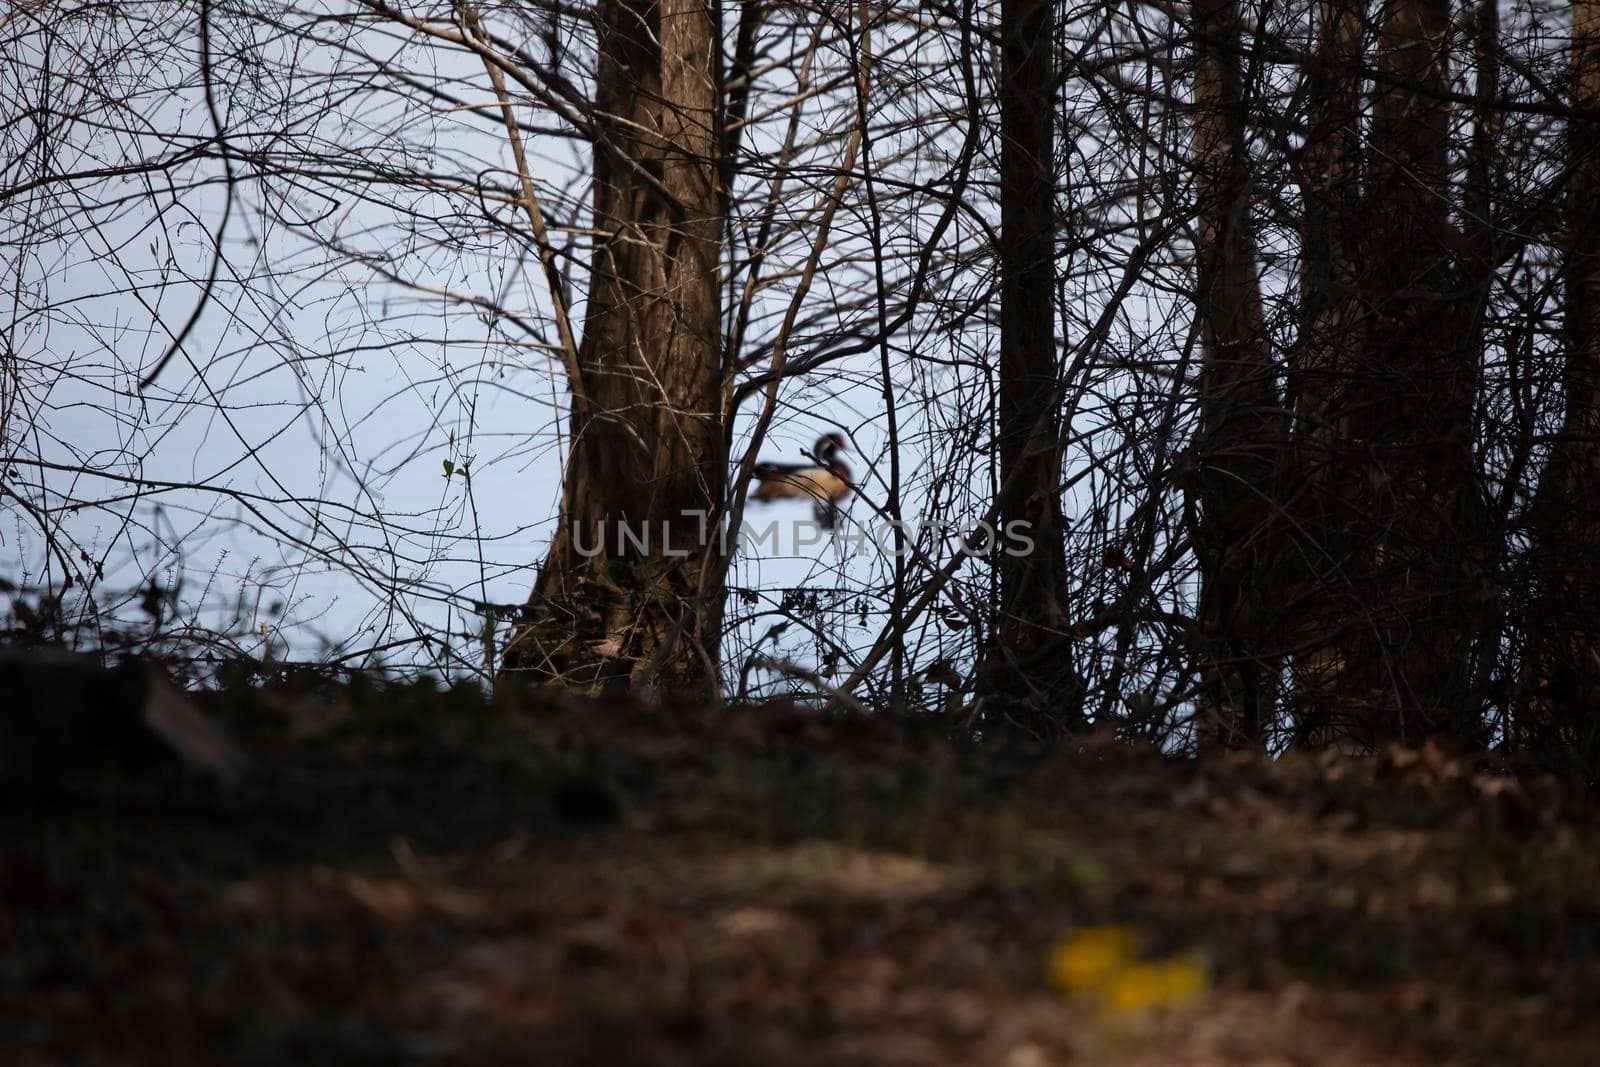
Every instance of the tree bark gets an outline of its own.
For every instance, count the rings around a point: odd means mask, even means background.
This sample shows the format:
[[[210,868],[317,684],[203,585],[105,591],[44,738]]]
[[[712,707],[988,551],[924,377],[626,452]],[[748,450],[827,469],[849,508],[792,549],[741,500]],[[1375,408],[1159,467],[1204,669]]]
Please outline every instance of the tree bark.
[[[1364,0],[1327,0],[1319,6],[1316,49],[1308,65],[1308,131],[1304,149],[1293,162],[1302,198],[1303,218],[1300,275],[1299,335],[1289,357],[1290,402],[1293,413],[1293,483],[1286,482],[1284,500],[1298,544],[1284,558],[1296,567],[1283,591],[1293,599],[1286,639],[1302,650],[1291,661],[1295,741],[1311,747],[1331,740],[1344,724],[1338,703],[1339,681],[1355,653],[1348,636],[1350,621],[1365,610],[1348,579],[1358,527],[1349,413],[1367,340],[1359,266],[1363,32]]]
[[[1003,493],[999,509],[1002,531],[1021,529],[1034,544],[1028,552],[1009,553],[1003,537],[999,557],[1000,603],[988,657],[986,688],[1004,704],[1006,714],[1037,734],[1057,733],[1080,725],[1082,691],[1072,665],[1068,643],[1063,518],[1060,501],[1061,444],[1057,395],[1059,357],[1055,336],[1055,299],[1054,35],[1053,0],[1002,0],[1001,163],[999,454]]]
[[[572,382],[571,433],[559,524],[525,612],[505,653],[505,666],[535,680],[583,689],[626,684],[715,690],[723,595],[716,528],[726,489],[718,276],[720,257],[718,42],[713,13],[702,0],[599,0],[593,198],[595,241],[583,337],[577,361],[581,380]]]
[[[1349,667],[1345,697],[1362,708],[1363,739],[1374,745],[1388,738],[1412,741],[1435,734],[1471,732],[1469,649],[1476,631],[1475,580],[1472,563],[1481,553],[1481,511],[1473,450],[1474,408],[1480,360],[1472,345],[1475,290],[1462,286],[1458,259],[1466,250],[1450,219],[1448,64],[1451,35],[1448,0],[1389,0],[1376,64],[1382,76],[1373,106],[1371,145],[1363,199],[1372,367],[1361,402],[1352,409],[1356,441],[1367,450],[1364,506],[1369,532],[1361,569],[1374,625],[1361,631],[1363,647]]]
[[[1275,489],[1287,440],[1271,351],[1265,336],[1251,215],[1251,185],[1239,67],[1239,21],[1236,0],[1194,0],[1192,10],[1197,56],[1193,141],[1199,233],[1196,254],[1196,315],[1203,355],[1199,384],[1201,424],[1193,449],[1192,477],[1198,485],[1201,511],[1196,547],[1203,579],[1200,618],[1205,677],[1201,708],[1202,744],[1260,745],[1271,717],[1278,659],[1268,647],[1278,627],[1271,604],[1283,602],[1273,588],[1280,509]]]
[[[1482,614],[1483,508],[1473,452],[1474,406],[1480,366],[1473,325],[1481,288],[1463,280],[1475,257],[1451,220],[1448,77],[1450,30],[1448,0],[1387,0],[1379,37],[1369,142],[1359,203],[1352,209],[1352,174],[1338,175],[1340,146],[1322,149],[1335,169],[1313,161],[1312,176],[1344,183],[1316,208],[1352,214],[1322,220],[1321,247],[1328,288],[1307,354],[1310,388],[1299,399],[1312,441],[1324,443],[1315,518],[1320,553],[1333,564],[1306,588],[1308,602],[1322,598],[1321,631],[1298,676],[1303,734],[1337,735],[1366,746],[1453,732],[1475,741],[1469,656]],[[1360,318],[1354,341],[1328,337],[1353,310]],[[1359,9],[1332,13],[1327,31],[1340,41],[1339,23],[1353,24]],[[1357,306],[1349,304],[1340,287],[1352,282]],[[1333,136],[1348,144],[1355,123]]]
[[[1594,610],[1600,590],[1600,363],[1600,156],[1592,148],[1597,132],[1595,120],[1576,115],[1569,119],[1570,173],[1566,204],[1566,359],[1562,381],[1565,406],[1563,424],[1551,452],[1530,515],[1537,580],[1524,657],[1523,696],[1517,722],[1516,741],[1533,746],[1579,745],[1592,760],[1592,710],[1600,704],[1600,620]],[[1574,0],[1572,7],[1572,106],[1593,113],[1600,105],[1600,1]]]

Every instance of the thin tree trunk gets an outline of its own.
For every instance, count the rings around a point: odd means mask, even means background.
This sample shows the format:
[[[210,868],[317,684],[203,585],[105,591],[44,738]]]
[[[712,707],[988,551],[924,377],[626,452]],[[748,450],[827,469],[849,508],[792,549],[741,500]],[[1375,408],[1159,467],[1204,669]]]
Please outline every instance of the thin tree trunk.
[[[1472,348],[1481,353],[1486,345],[1484,329],[1496,262],[1494,217],[1504,165],[1498,141],[1503,123],[1498,109],[1500,70],[1500,21],[1498,0],[1477,0],[1472,32],[1475,79],[1472,138],[1466,186],[1463,199],[1469,253],[1463,260],[1463,276],[1474,286],[1472,316]]]
[[[1496,213],[1504,211],[1506,155],[1501,145],[1504,122],[1501,99],[1501,24],[1498,0],[1477,0],[1472,25],[1472,45],[1475,82],[1472,137],[1463,200],[1467,252],[1462,258],[1462,275],[1472,292],[1470,347],[1480,358],[1480,375],[1496,358],[1489,347],[1500,342],[1488,330],[1504,241],[1497,231]],[[1505,520],[1511,510],[1510,493],[1522,488],[1528,445],[1525,435],[1507,476],[1502,476],[1498,500],[1486,505],[1482,530],[1482,557],[1477,561],[1482,583],[1483,624],[1474,648],[1470,695],[1483,704],[1497,688],[1493,678],[1500,662],[1508,617],[1503,596],[1508,548]],[[1515,356],[1501,351],[1497,359],[1510,365]]]
[[[715,529],[727,482],[719,357],[719,148],[716,22],[705,0],[600,0],[593,200],[596,237],[577,381],[572,383],[571,442],[559,525],[523,618],[505,654],[505,666],[538,680],[582,688],[628,683],[715,689],[723,591],[714,580],[702,591],[702,574],[718,574]]]
[[[1029,552],[999,555],[1001,607],[992,637],[984,685],[1026,729],[1044,734],[1078,727],[1083,695],[1071,663],[1066,615],[1059,414],[1053,407],[1059,360],[1055,337],[1054,19],[1051,0],[1002,0],[1001,169],[999,446],[1002,483],[1011,486],[999,507],[1002,530],[1022,530],[1033,543]]]
[[[1285,436],[1273,362],[1264,331],[1251,216],[1251,185],[1239,75],[1238,12],[1235,0],[1195,0],[1192,7],[1197,56],[1193,143],[1199,216],[1195,310],[1201,333],[1203,360],[1200,377],[1201,427],[1193,451],[1201,504],[1197,549],[1203,576],[1201,624],[1207,642],[1201,735],[1206,744],[1259,745],[1270,720],[1277,665],[1267,646],[1278,626],[1268,605],[1281,600],[1272,589],[1280,508],[1274,488],[1283,459]]]
[[[1565,418],[1543,475],[1530,517],[1538,585],[1530,616],[1524,662],[1524,692],[1516,736],[1524,744],[1540,746],[1578,745],[1593,759],[1592,710],[1600,705],[1600,621],[1595,606],[1600,595],[1600,153],[1594,149],[1597,131],[1594,119],[1575,116],[1569,120],[1570,182],[1567,194],[1566,323]],[[1600,105],[1600,0],[1574,0],[1572,7],[1572,106],[1592,114]]]

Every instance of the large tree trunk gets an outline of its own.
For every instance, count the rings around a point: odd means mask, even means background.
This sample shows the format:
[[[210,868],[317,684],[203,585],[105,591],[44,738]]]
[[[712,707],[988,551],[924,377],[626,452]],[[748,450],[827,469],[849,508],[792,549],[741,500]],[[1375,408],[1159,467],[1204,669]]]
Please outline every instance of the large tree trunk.
[[[1195,297],[1203,356],[1200,378],[1201,427],[1192,452],[1202,512],[1195,543],[1203,578],[1201,612],[1206,678],[1201,704],[1201,739],[1205,744],[1258,745],[1270,720],[1278,665],[1268,645],[1280,625],[1269,605],[1284,602],[1273,588],[1280,508],[1274,488],[1283,458],[1285,435],[1275,373],[1263,325],[1251,214],[1250,178],[1240,86],[1238,12],[1235,0],[1195,0],[1192,6],[1197,58],[1193,139],[1199,224]]]
[[[1291,406],[1294,412],[1293,483],[1286,481],[1284,501],[1299,545],[1284,558],[1296,565],[1291,619],[1284,636],[1300,650],[1291,661],[1296,743],[1313,746],[1329,741],[1343,728],[1343,710],[1337,706],[1340,679],[1355,654],[1347,620],[1359,618],[1364,607],[1349,582],[1357,523],[1349,410],[1357,391],[1359,366],[1367,347],[1367,324],[1361,304],[1359,266],[1363,29],[1364,0],[1327,0],[1318,7],[1317,45],[1308,65],[1309,122],[1305,148],[1294,162],[1303,204],[1300,281],[1299,336],[1289,356]]]
[[[1524,694],[1516,734],[1522,743],[1537,746],[1582,745],[1592,759],[1593,710],[1600,705],[1600,618],[1595,607],[1600,597],[1600,156],[1592,148],[1597,127],[1592,118],[1575,116],[1569,120],[1570,182],[1567,194],[1566,321],[1567,347],[1563,383],[1565,403],[1564,423],[1553,448],[1532,509],[1533,557],[1538,576],[1524,659]],[[1600,1],[1574,0],[1572,7],[1572,105],[1592,115],[1600,105]]]
[[[714,689],[723,598],[715,527],[725,494],[726,468],[719,333],[719,144],[715,19],[705,0],[600,0],[593,199],[596,237],[583,336],[572,386],[571,445],[565,472],[560,522],[526,610],[505,653],[505,666],[540,680],[584,689],[624,683]]]
[[[1356,122],[1346,111],[1347,129],[1317,131],[1306,169],[1327,191],[1307,199],[1319,240],[1308,244],[1308,267],[1321,272],[1326,289],[1301,357],[1306,369],[1297,403],[1312,450],[1316,499],[1307,507],[1318,553],[1332,564],[1302,589],[1316,624],[1309,651],[1296,666],[1302,733],[1320,741],[1336,735],[1367,746],[1449,732],[1472,734],[1469,652],[1481,617],[1482,508],[1472,447],[1479,355],[1473,347],[1476,287],[1462,284],[1464,242],[1451,223],[1448,78],[1450,31],[1448,0],[1387,0],[1379,36],[1369,147],[1359,205],[1353,199],[1355,176],[1347,156]],[[1340,51],[1328,59],[1346,64],[1360,8],[1331,7],[1323,38]]]
[[[1058,732],[1079,725],[1082,694],[1069,656],[1062,510],[1060,505],[1061,457],[1058,393],[1059,358],[1055,337],[1055,219],[1053,0],[1002,0],[1001,167],[999,452],[1003,490],[999,508],[1002,530],[1024,530],[1034,544],[1027,553],[999,555],[1001,605],[991,641],[985,685],[1004,704],[1006,714],[1036,733]]]
[[[1366,186],[1363,193],[1365,292],[1370,324],[1368,366],[1359,370],[1362,396],[1350,409],[1353,443],[1362,454],[1360,555],[1352,578],[1363,595],[1365,617],[1351,620],[1358,635],[1339,684],[1341,701],[1355,710],[1356,740],[1370,744],[1446,733],[1473,734],[1478,714],[1469,704],[1471,646],[1481,612],[1474,561],[1481,557],[1482,510],[1473,451],[1474,407],[1480,360],[1472,345],[1476,289],[1463,285],[1457,257],[1465,248],[1450,219],[1448,64],[1451,36],[1448,0],[1388,0],[1380,39]]]

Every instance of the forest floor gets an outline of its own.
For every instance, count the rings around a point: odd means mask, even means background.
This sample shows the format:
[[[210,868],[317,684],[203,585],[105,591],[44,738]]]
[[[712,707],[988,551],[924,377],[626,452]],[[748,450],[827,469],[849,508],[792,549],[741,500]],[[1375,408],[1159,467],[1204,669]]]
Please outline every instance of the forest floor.
[[[114,780],[0,797],[0,1062],[10,1065],[472,1064],[1048,1067],[1526,1065],[1600,1064],[1600,833],[1547,785],[1519,783],[1432,750],[1393,750],[1376,757],[1180,760],[1094,738],[1054,748],[954,745],[937,731],[779,706],[713,712],[528,699],[487,711],[471,694],[260,691],[226,710],[256,762],[250,779],[226,792],[166,781]]]

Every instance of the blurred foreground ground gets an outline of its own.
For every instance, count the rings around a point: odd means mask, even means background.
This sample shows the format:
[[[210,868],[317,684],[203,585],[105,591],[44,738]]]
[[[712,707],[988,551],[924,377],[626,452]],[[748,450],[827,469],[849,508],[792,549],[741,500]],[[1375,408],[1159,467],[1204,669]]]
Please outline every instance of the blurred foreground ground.
[[[472,694],[302,688],[231,697],[219,711],[256,759],[252,778],[224,794],[163,774],[105,777],[0,798],[0,1063],[31,1064],[272,1065],[284,1064],[837,1065],[1385,1067],[1389,1065],[1589,1065],[1600,1061],[1600,835],[1547,784],[1519,783],[1431,750],[1395,750],[1372,759],[1234,758],[1182,762],[1096,740],[1065,749],[954,746],[935,728],[912,729],[780,706],[716,712],[525,699],[487,710]]]

